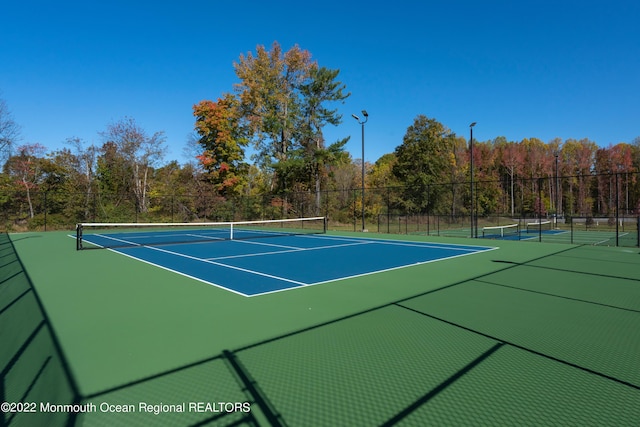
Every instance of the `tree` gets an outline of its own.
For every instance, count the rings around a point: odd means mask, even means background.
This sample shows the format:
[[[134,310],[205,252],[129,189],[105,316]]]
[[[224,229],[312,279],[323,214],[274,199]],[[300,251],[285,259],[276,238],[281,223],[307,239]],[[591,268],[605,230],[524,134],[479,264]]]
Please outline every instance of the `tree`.
[[[331,70],[324,67],[311,66],[308,81],[301,85],[300,89],[302,108],[302,121],[298,137],[302,147],[300,151],[307,174],[307,184],[315,190],[315,204],[316,214],[320,209],[320,195],[322,180],[327,178],[328,166],[335,163],[344,152],[344,146],[349,141],[348,137],[338,141],[325,148],[323,129],[328,123],[337,127],[342,121],[342,116],[337,109],[329,109],[326,104],[332,102],[342,102],[351,95],[342,91],[346,88],[342,83],[335,80],[339,74],[339,70]]]
[[[501,150],[501,163],[505,169],[510,180],[510,204],[511,216],[515,216],[515,195],[514,188],[515,190],[514,182],[515,178],[522,169],[524,161],[524,153],[516,143],[512,142],[504,143],[499,146]]]
[[[473,157],[474,155],[474,179],[475,185],[474,200],[477,215],[484,215],[490,212],[495,212],[499,203],[499,197],[500,193],[497,157],[498,153],[494,148],[492,141],[479,142],[477,140],[474,144]],[[463,146],[459,146],[461,150]]]
[[[165,139],[163,132],[157,132],[150,136],[131,118],[124,118],[117,122],[110,124],[102,135],[106,142],[103,148],[103,156],[112,160],[120,159],[123,163],[125,170],[119,171],[125,175],[120,177],[112,176],[115,180],[120,180],[135,196],[137,212],[148,212],[148,199],[147,195],[149,174],[153,167],[161,161],[165,149],[164,145]],[[103,169],[103,173],[113,175],[113,171],[107,171]]]
[[[371,187],[374,188],[392,187],[398,185],[397,177],[393,173],[393,168],[397,160],[395,153],[388,153],[380,157],[374,164],[369,175],[369,182]]]
[[[14,120],[10,111],[6,103],[3,99],[0,99],[0,162],[6,161],[11,154],[11,150],[14,144],[16,144],[20,136],[20,127]]]
[[[24,189],[29,209],[29,218],[35,217],[32,196],[32,190],[37,189],[42,182],[43,178],[43,156],[46,150],[44,146],[36,143],[23,145],[17,148],[18,154],[10,158],[8,162],[8,172],[13,176],[15,181],[18,186]]]
[[[258,152],[257,160],[262,165],[271,166],[272,162],[286,160],[294,142],[293,138],[300,118],[300,105],[298,98],[301,85],[309,78],[310,71],[314,64],[308,51],[302,50],[296,45],[284,54],[278,42],[274,42],[270,51],[259,45],[256,49],[256,55],[249,53],[245,56],[241,55],[238,62],[234,64],[236,74],[241,82],[235,85],[239,96],[239,105],[255,147]]]
[[[58,162],[64,162],[63,166],[71,177],[70,181],[75,187],[71,190],[75,193],[80,193],[84,195],[82,205],[82,213],[81,218],[85,219],[90,216],[90,212],[92,200],[95,196],[97,159],[98,148],[93,145],[86,145],[86,142],[79,138],[75,137],[71,137],[66,140],[67,145],[70,145],[74,150],[66,155],[61,152],[56,155]]]
[[[271,173],[272,177],[264,180],[272,185],[268,188],[272,192],[284,194],[283,207],[289,205],[285,200],[295,192],[315,193],[313,210],[319,213],[321,201],[321,187],[326,184],[331,168],[344,154],[344,147],[349,138],[340,139],[329,144],[325,141],[323,130],[327,125],[339,125],[343,116],[329,104],[343,101],[349,96],[343,84],[337,80],[340,71],[318,66],[311,58],[311,54],[296,45],[286,52],[275,41],[269,50],[259,44],[255,52],[242,55],[233,65],[240,82],[234,85],[236,97],[225,96],[225,122],[234,125],[226,130],[240,136],[254,147],[255,153],[252,158],[263,173]],[[225,169],[229,164],[217,158],[213,162],[210,156],[203,159]],[[228,147],[230,142],[224,143],[216,136],[218,143]],[[308,213],[309,207],[300,206]],[[223,171],[210,171],[215,174]]]
[[[572,198],[570,208],[572,212],[576,212],[580,215],[586,216],[590,214],[593,200],[589,193],[588,189],[595,165],[595,154],[597,150],[597,145],[593,142],[587,139],[577,140],[573,139],[569,139],[564,142],[562,149],[563,157],[568,162],[566,166],[571,177],[569,184],[570,197]],[[576,183],[578,187],[577,195],[573,193],[573,187]]]
[[[397,161],[393,168],[393,173],[406,188],[405,193],[405,207],[411,211],[429,211],[435,207],[444,189],[439,184],[445,181],[446,173],[452,160],[451,154],[454,150],[456,137],[451,131],[438,122],[423,115],[419,115],[408,129],[403,139],[403,143],[395,149]]]
[[[214,186],[219,195],[226,196],[239,193],[246,180],[246,173],[248,166],[244,161],[244,148],[248,143],[243,130],[239,125],[238,105],[236,100],[228,94],[216,102],[203,101],[193,107],[193,113],[196,118],[196,130],[200,138],[198,142],[204,151],[197,158],[207,172],[208,179]]]

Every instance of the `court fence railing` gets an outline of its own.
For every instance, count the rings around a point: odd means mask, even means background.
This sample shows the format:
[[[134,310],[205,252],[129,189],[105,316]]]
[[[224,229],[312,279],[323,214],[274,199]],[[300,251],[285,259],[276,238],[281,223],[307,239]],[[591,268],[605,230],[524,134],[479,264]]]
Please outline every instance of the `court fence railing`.
[[[227,198],[205,192],[198,194],[160,194],[151,191],[142,204],[133,193],[110,194],[98,191],[75,193],[56,191],[13,191],[0,194],[0,229],[6,231],[72,229],[80,222],[189,222],[263,220],[323,216],[327,218],[330,230],[400,234],[418,234],[474,238],[482,236],[482,227],[541,221],[553,221],[556,231],[540,233],[538,241],[589,242],[638,246],[638,219],[640,212],[640,180],[638,174],[626,173],[498,180],[475,180],[472,193],[469,182],[434,183],[423,187],[391,186],[365,189],[364,198],[361,188],[329,189],[318,191],[294,191]],[[604,239],[604,234],[583,238],[585,233],[617,233],[612,238]],[[527,235],[526,241],[536,240]]]

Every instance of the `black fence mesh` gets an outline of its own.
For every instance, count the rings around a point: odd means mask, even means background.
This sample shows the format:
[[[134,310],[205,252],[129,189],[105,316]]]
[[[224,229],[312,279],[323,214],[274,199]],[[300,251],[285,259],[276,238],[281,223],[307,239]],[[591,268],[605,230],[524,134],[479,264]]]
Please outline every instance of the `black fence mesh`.
[[[170,222],[258,220],[318,216],[327,216],[330,230],[371,231],[382,233],[420,234],[463,237],[482,237],[483,227],[520,223],[525,231],[528,223],[551,221],[556,232],[540,235],[537,241],[587,242],[591,244],[609,244],[638,246],[638,216],[640,212],[640,181],[636,173],[612,174],[474,181],[472,190],[469,182],[436,183],[419,189],[405,187],[364,188],[351,189],[296,192],[225,198],[211,194],[157,194],[151,191],[142,202],[132,194],[72,193],[23,191],[0,195],[0,228],[9,231],[71,229],[79,222]],[[585,232],[616,233],[604,239],[604,234],[583,238]],[[532,241],[531,232],[521,240]]]

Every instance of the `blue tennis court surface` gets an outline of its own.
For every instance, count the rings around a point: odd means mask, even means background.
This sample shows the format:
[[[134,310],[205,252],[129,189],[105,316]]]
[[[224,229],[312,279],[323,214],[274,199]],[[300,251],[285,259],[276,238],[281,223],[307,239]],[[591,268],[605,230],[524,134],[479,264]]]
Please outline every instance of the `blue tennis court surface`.
[[[464,256],[494,249],[494,247],[444,244],[367,238],[358,238],[311,234],[260,238],[252,240],[226,240],[211,242],[168,244],[157,246],[136,245],[109,249],[127,256],[245,296],[253,296],[319,284],[437,261],[450,258]],[[104,237],[85,236],[85,241],[92,243],[91,238],[100,239]]]

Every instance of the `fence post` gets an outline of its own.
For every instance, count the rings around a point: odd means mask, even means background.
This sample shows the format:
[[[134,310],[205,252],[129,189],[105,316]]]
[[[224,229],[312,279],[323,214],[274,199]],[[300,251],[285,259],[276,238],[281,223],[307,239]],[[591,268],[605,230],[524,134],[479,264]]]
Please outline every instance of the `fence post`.
[[[538,178],[538,223],[539,231],[538,229],[539,238],[539,242],[543,241],[542,240],[542,228],[541,224],[542,220],[542,209],[543,205],[542,194],[542,178]]]
[[[389,187],[386,187],[387,193],[387,233],[390,233],[390,228],[389,224],[390,220],[390,192]]]
[[[575,243],[574,242],[574,217],[571,217],[571,244]],[[566,222],[566,219],[565,220]]]
[[[618,173],[616,173],[615,176],[615,201],[616,203],[615,208],[616,218],[615,216],[616,228],[616,247],[620,246],[619,245],[619,204],[618,183]]]
[[[356,204],[357,196],[355,188],[353,191],[353,230],[355,233],[356,229],[356,220],[357,222],[356,215]]]
[[[47,229],[47,191],[44,191],[44,199],[43,203],[44,213],[44,230],[46,233]]]

